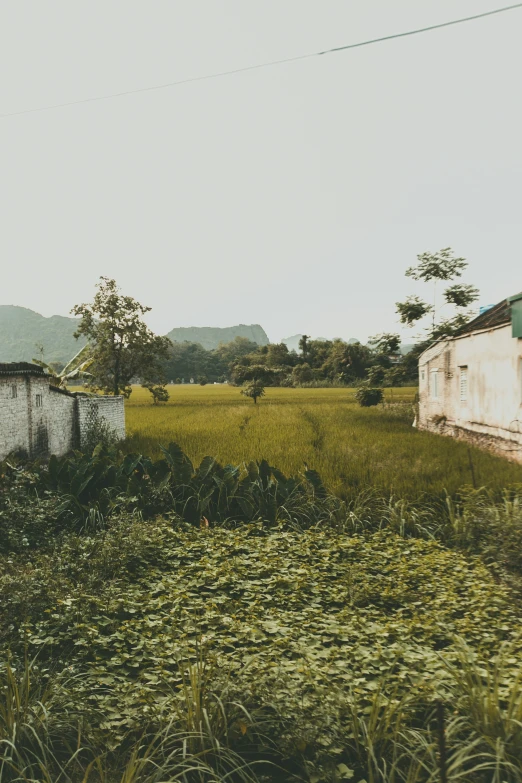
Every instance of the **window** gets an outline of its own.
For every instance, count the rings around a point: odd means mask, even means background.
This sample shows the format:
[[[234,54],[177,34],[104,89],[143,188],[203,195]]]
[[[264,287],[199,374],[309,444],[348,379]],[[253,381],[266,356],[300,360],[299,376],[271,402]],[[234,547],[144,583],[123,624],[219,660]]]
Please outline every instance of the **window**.
[[[423,369],[421,372],[421,379],[424,383],[425,377],[425,372]]]
[[[466,402],[468,398],[468,370],[467,366],[461,366],[460,369],[460,402]]]
[[[438,383],[438,370],[436,369],[431,371],[430,376],[430,394],[433,399],[438,399],[439,394]]]
[[[36,407],[42,407],[43,403],[43,398],[42,394],[36,394]]]
[[[12,385],[11,388],[11,398],[17,398],[17,387],[16,385]]]

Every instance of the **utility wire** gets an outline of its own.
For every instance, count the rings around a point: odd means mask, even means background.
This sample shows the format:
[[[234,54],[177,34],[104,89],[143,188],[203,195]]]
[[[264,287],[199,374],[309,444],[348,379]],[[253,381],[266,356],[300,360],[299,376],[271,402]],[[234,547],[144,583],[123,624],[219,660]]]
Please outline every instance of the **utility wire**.
[[[0,118],[4,118],[60,108],[141,93],[165,89],[185,84],[219,78],[236,74],[304,60],[320,56],[327,55],[406,37],[420,34],[480,19],[502,13],[522,8],[522,2],[478,14],[425,27],[329,49],[322,51],[271,61],[205,75],[192,77],[159,85],[135,89],[82,99],[9,113],[0,114]]]

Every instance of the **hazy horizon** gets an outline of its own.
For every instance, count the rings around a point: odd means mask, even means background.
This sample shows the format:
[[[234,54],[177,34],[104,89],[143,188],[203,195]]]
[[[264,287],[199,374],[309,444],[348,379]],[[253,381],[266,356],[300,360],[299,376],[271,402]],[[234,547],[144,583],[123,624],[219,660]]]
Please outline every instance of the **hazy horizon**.
[[[261,324],[273,343],[298,333],[365,339],[380,331],[398,331],[395,302],[414,292],[429,298],[430,292],[403,276],[420,252],[450,246],[471,264],[463,279],[480,287],[480,305],[491,304],[520,291],[522,153],[520,92],[522,9],[465,24],[337,54],[170,88],[0,119],[4,156],[0,189],[3,218],[0,246],[4,272],[0,302],[29,308],[44,315],[69,315],[72,305],[91,300],[100,274],[115,278],[124,292],[153,308],[147,322],[160,334],[177,327]],[[54,0],[42,5],[19,0],[0,9],[2,82],[0,86],[0,114],[136,89],[316,51],[425,26],[502,7],[500,0],[397,0],[392,7],[384,0],[242,3],[238,0],[130,2],[75,4]],[[419,331],[401,330],[406,343]]]

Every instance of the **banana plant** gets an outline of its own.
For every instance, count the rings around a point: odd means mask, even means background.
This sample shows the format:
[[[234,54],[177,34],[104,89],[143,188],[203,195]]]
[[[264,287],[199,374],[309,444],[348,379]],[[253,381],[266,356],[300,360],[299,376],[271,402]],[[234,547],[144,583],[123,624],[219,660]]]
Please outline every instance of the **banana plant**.
[[[42,360],[35,359],[31,360],[46,371],[50,377],[51,384],[60,388],[67,388],[67,383],[70,379],[91,377],[91,375],[87,370],[93,361],[91,347],[87,344],[70,360],[59,373],[53,367]]]

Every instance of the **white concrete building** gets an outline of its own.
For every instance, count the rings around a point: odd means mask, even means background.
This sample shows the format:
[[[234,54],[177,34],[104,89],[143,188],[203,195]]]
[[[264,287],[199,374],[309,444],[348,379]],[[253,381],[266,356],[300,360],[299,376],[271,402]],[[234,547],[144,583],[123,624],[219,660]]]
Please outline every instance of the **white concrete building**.
[[[436,342],[419,357],[419,428],[465,439],[490,449],[515,461],[522,462],[522,293],[505,300],[484,312],[465,326],[453,337]]]
[[[49,377],[39,366],[29,363],[0,364],[0,459],[4,459],[9,453],[18,452],[23,453],[32,458],[48,456],[52,454],[60,456],[76,448],[83,448],[94,423],[101,420],[107,423],[119,440],[125,438],[124,397],[101,396],[91,397],[74,394],[51,385]]]

